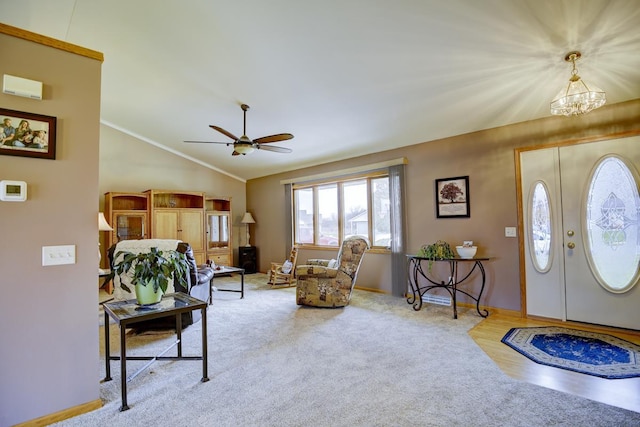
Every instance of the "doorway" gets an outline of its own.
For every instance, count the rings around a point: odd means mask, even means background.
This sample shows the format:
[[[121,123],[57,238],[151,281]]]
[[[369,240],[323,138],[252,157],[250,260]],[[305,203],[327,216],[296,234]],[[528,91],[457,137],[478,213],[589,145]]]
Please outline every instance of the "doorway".
[[[623,138],[519,152],[520,172],[520,202],[522,207],[523,265],[525,278],[526,314],[544,317],[640,330],[640,286],[636,286],[640,276],[640,206],[638,166],[640,162],[640,136]]]

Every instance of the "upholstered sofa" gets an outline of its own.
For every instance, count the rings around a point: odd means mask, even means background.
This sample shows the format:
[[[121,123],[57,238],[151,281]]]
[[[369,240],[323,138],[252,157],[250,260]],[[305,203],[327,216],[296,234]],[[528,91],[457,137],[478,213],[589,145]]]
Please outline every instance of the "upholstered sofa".
[[[197,266],[192,249],[188,243],[177,240],[159,239],[142,239],[140,240],[127,240],[119,242],[108,249],[107,254],[111,265],[113,265],[114,258],[118,252],[125,251],[136,253],[147,251],[153,246],[161,250],[176,250],[184,254],[188,265],[188,273],[185,278],[187,283],[186,287],[176,283],[170,283],[166,293],[183,292],[203,301],[209,302],[209,288],[214,275],[213,269],[207,266]],[[164,317],[134,324],[135,329],[154,329],[175,328],[175,317]],[[120,285],[120,280],[127,280],[116,276],[114,280],[114,290],[113,295],[115,300],[135,299],[135,293],[125,291]],[[198,310],[182,314],[182,324],[184,328],[200,320],[202,313]]]
[[[318,307],[343,307],[349,304],[353,288],[356,282],[358,270],[365,252],[371,246],[364,236],[351,236],[344,240],[339,251],[335,268],[329,265],[331,260],[309,259],[306,265],[300,265],[296,267],[297,286],[296,291],[297,304]]]

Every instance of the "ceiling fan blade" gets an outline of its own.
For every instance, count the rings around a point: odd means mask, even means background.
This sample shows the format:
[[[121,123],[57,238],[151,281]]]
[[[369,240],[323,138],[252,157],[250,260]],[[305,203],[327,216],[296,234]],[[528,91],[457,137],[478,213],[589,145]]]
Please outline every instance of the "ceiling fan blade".
[[[279,134],[258,138],[253,140],[254,143],[261,144],[276,142],[288,140],[289,140],[295,137],[292,134],[288,133],[281,133],[283,134]]]
[[[264,145],[256,144],[256,148],[260,150],[270,151],[274,152],[283,153],[291,153],[292,151],[291,149],[283,147],[276,146]]]
[[[227,136],[235,141],[237,141],[239,138],[222,128],[214,125],[210,125],[211,128]]]
[[[183,141],[186,143],[206,143],[221,144],[230,145],[234,143],[232,142],[227,142],[209,141],[194,141],[190,140],[188,141]]]

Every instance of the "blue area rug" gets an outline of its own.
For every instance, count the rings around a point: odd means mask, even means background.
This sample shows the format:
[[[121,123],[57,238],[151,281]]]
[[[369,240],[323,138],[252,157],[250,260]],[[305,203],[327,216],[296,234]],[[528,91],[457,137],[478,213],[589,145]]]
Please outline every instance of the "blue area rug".
[[[604,378],[613,379],[640,377],[640,346],[611,335],[584,331],[560,327],[531,327],[529,328],[513,328],[505,335],[501,341],[535,362],[546,365]]]

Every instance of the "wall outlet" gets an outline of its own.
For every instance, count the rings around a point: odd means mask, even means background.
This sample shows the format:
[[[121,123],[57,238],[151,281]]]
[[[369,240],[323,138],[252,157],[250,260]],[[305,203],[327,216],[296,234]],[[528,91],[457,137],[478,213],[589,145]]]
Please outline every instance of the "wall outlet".
[[[517,237],[517,231],[516,227],[505,227],[505,237]]]
[[[64,245],[60,246],[42,246],[42,265],[45,266],[57,265],[74,264],[76,263],[76,250],[75,245]]]

